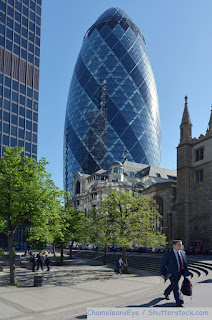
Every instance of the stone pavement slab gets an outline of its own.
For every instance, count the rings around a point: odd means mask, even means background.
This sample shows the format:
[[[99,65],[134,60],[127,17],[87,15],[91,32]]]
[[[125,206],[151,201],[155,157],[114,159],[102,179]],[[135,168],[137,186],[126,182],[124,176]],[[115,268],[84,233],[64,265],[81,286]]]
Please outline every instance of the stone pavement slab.
[[[7,301],[2,301],[2,303],[0,298],[0,319],[6,319],[7,315],[9,317],[14,316],[18,316],[23,314],[23,312],[17,310],[17,309],[10,306],[6,303],[5,302]]]
[[[18,288],[18,293],[15,289],[15,292],[3,295],[4,299],[13,303],[19,304],[24,307],[29,309],[35,312],[44,311],[47,309],[58,308],[67,306],[69,304],[76,305],[74,304],[79,303],[82,301],[86,302],[86,301],[92,299],[98,299],[102,297],[102,295],[97,293],[92,292],[92,294],[82,290],[81,289],[80,293],[74,288],[57,287],[51,286],[53,287],[47,287],[46,289],[45,285],[43,288],[29,288],[28,290],[20,288]]]
[[[113,294],[120,295],[118,294],[128,293],[132,291],[141,290],[146,290],[144,289],[149,288],[153,285],[150,283],[143,283],[140,278],[139,280],[141,281],[134,281],[133,282],[132,277],[125,276],[119,276],[119,278],[114,277],[114,278],[109,280],[103,284],[100,280],[96,281],[91,285],[90,283],[81,283],[77,285],[77,287],[83,290],[87,289],[88,290],[92,288],[95,292],[102,292],[103,288],[104,289],[104,293],[109,294]],[[114,282],[115,280],[115,284],[114,286]]]

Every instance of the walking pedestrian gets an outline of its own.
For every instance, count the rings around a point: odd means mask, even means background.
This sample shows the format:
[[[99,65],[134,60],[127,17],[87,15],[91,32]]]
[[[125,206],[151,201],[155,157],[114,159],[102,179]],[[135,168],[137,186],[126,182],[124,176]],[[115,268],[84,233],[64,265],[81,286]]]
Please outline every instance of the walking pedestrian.
[[[30,258],[30,262],[32,263],[32,271],[35,272],[36,260],[35,254],[32,254]]]
[[[49,257],[48,256],[47,254],[45,258],[45,263],[47,267],[47,271],[50,271],[50,267],[48,266],[50,266],[50,262],[51,262]]]
[[[122,271],[121,271],[124,265],[125,266],[126,266],[123,261],[122,258],[118,258],[120,259],[116,262],[116,272],[117,274],[121,274],[122,276]]]
[[[38,253],[36,257],[37,261],[37,270],[39,270],[39,265],[43,271],[43,258],[41,254],[42,253]]]
[[[168,276],[171,283],[166,289],[164,292],[165,298],[166,300],[170,300],[169,296],[173,289],[173,291],[176,302],[177,307],[183,307],[184,302],[183,299],[182,294],[181,296],[179,285],[179,280],[183,274],[184,278],[190,275],[190,272],[188,271],[185,251],[181,250],[182,246],[182,241],[180,240],[174,240],[172,243],[172,249],[164,254],[164,256],[161,264],[160,273],[164,280],[166,280],[168,272]]]

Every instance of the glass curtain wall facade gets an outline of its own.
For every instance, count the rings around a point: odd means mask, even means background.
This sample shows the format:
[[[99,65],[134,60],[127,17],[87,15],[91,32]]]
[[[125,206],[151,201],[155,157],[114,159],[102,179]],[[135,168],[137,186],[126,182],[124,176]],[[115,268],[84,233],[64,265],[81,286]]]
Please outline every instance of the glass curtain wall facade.
[[[0,158],[4,151],[4,145],[11,147],[17,146],[24,147],[24,154],[30,157],[37,159],[38,112],[39,84],[40,46],[41,24],[41,0],[0,0]],[[26,249],[27,244],[26,240],[25,225],[21,225],[16,231],[15,236],[15,249]],[[7,249],[7,239],[4,234],[0,234],[0,247]]]
[[[129,161],[160,166],[160,121],[157,91],[154,77],[143,34],[127,15],[120,8],[111,8],[102,14],[86,33],[75,67],[71,81],[67,104],[64,135],[64,187],[72,193],[72,181],[77,171],[90,174],[99,169],[108,169],[115,160],[121,161],[127,157]]]
[[[24,147],[24,154],[37,159],[38,111],[39,79],[40,49],[41,19],[41,0],[0,0],[0,122],[0,157],[4,151],[3,145],[11,147],[17,146]]]

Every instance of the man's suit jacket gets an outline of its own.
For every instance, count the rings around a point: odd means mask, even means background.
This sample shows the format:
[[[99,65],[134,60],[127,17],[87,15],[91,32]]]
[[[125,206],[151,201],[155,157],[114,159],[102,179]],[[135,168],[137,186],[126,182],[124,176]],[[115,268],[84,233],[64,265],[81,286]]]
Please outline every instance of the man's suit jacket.
[[[123,260],[122,262],[121,260],[121,265],[119,261],[120,260],[116,261],[116,267],[118,268],[122,268],[124,264]]]
[[[160,274],[166,276],[167,272],[170,276],[171,274],[174,275],[176,278],[178,274],[178,265],[176,257],[174,252],[172,248],[171,250],[165,253],[162,261],[160,270]],[[185,277],[190,275],[190,273],[188,270],[187,264],[186,255],[184,251],[179,251],[181,252],[181,256],[183,259],[183,267],[184,265],[183,276]]]

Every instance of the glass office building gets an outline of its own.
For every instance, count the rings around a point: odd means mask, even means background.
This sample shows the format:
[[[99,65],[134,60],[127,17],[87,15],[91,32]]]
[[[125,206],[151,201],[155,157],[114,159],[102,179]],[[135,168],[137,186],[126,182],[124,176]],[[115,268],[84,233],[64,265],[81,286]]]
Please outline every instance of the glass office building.
[[[39,84],[40,45],[41,23],[41,0],[0,0],[0,122],[0,157],[4,151],[3,145],[11,147],[17,146],[24,147],[25,155],[37,159],[37,144],[38,122],[38,106]]]
[[[77,60],[71,81],[67,104],[64,135],[64,181],[65,187],[72,194],[72,179],[78,171],[90,174],[101,168],[107,170],[115,160],[123,161],[126,157],[129,161],[160,166],[160,121],[157,91],[154,77],[143,34],[127,15],[120,8],[111,8],[104,12],[89,29],[86,34]]]
[[[38,110],[39,84],[40,48],[41,22],[41,0],[0,0],[0,158],[4,151],[4,145],[11,147],[17,146],[24,147],[24,154],[30,157],[37,159]],[[25,225],[21,225],[16,231],[15,236],[15,249],[26,249],[26,242]],[[4,234],[0,234],[0,247],[7,249],[7,238]]]

